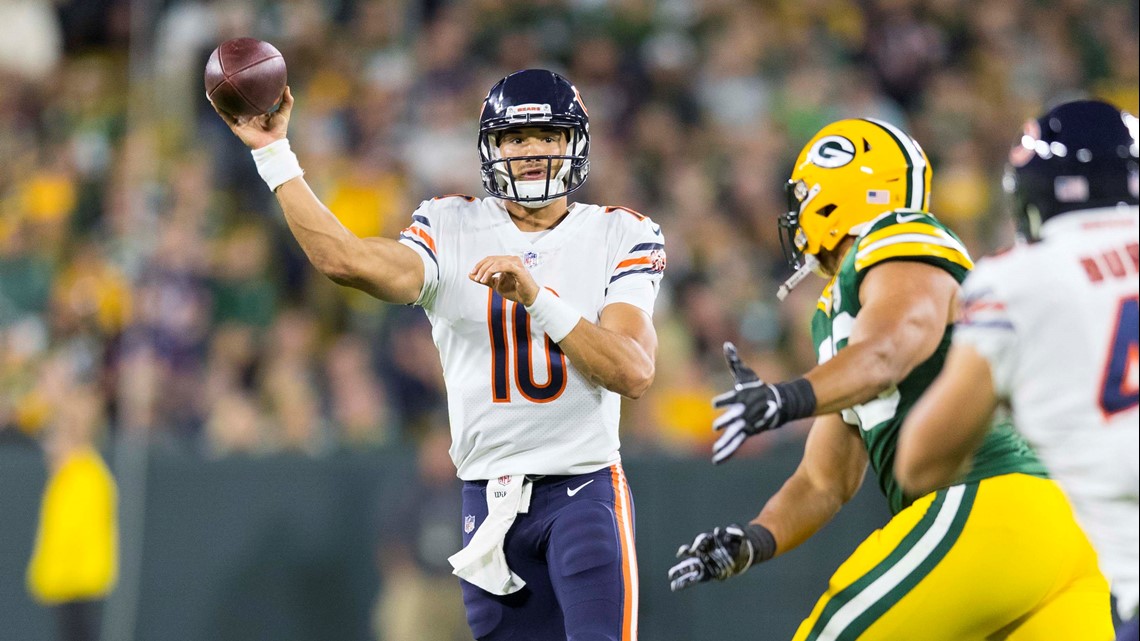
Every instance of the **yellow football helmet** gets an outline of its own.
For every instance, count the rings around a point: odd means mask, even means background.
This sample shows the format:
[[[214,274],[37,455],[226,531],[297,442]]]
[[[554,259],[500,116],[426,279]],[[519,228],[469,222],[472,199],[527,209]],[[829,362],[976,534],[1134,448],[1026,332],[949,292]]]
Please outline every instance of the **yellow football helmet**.
[[[846,235],[860,233],[863,226],[885,212],[897,209],[928,210],[931,170],[927,157],[916,141],[894,125],[876,119],[849,119],[835,122],[820,130],[801,151],[787,187],[788,211],[779,221],[784,252],[792,266],[798,270],[805,266],[804,255],[816,256],[821,250],[833,250]]]

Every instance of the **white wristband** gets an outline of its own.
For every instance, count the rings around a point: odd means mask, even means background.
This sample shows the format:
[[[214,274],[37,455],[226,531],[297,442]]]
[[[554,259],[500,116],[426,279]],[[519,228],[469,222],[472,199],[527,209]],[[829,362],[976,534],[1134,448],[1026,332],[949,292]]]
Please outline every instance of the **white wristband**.
[[[532,318],[533,323],[543,330],[555,343],[561,342],[575,327],[584,317],[568,304],[547,288],[541,288],[533,303],[525,308]]]
[[[279,186],[288,181],[304,174],[295,155],[291,150],[288,138],[283,138],[261,148],[252,150],[251,152],[259,174],[271,190],[275,191]]]

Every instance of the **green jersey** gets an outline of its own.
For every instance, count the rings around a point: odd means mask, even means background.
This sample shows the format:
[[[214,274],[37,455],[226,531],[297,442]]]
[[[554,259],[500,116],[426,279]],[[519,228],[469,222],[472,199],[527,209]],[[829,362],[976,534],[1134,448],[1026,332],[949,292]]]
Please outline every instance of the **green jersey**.
[[[924,262],[944,269],[961,283],[973,265],[967,251],[958,238],[934,217],[921,211],[899,210],[886,213],[870,223],[844,258],[837,274],[825,288],[812,321],[812,334],[820,364],[824,363],[845,347],[860,308],[859,291],[863,277],[876,265],[893,260]],[[881,489],[888,499],[892,513],[898,513],[911,502],[903,493],[892,473],[899,430],[908,412],[941,370],[951,341],[952,326],[948,326],[934,354],[918,366],[903,380],[874,399],[841,412],[844,421],[858,428]],[[965,481],[975,481],[998,475],[1017,472],[1043,477],[1048,476],[1037,457],[1008,421],[998,421],[975,454]]]

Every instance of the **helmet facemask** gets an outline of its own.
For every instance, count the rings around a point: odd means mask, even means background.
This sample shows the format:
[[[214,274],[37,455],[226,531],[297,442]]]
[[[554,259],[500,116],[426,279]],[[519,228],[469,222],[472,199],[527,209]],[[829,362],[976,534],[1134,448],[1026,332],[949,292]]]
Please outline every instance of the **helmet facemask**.
[[[514,201],[532,209],[541,208],[572,192],[582,185],[589,171],[588,150],[589,144],[588,133],[576,126],[554,126],[567,136],[566,154],[519,156],[503,157],[498,144],[501,134],[508,129],[517,128],[519,124],[509,124],[499,129],[481,131],[479,143],[483,184],[488,193],[496,197]],[[538,180],[517,180],[511,170],[511,163],[545,161],[545,178]],[[521,126],[544,126],[544,121],[536,119],[530,123]],[[554,171],[557,161],[561,161],[561,165]]]
[[[778,220],[781,245],[785,259],[794,269],[798,270],[804,266],[804,257],[806,252],[815,253],[810,251],[808,240],[800,224],[800,216],[810,202],[819,193],[820,188],[818,184],[809,189],[806,183],[802,180],[789,180],[786,185],[787,203],[787,210]]]

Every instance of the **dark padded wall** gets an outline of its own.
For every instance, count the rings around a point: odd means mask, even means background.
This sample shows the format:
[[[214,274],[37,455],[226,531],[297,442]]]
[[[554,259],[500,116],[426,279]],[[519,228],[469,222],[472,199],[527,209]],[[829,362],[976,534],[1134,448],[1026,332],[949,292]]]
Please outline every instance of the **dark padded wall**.
[[[369,608],[382,582],[375,565],[376,531],[386,526],[383,505],[413,477],[411,452],[394,449],[372,454],[342,454],[319,459],[284,457],[206,461],[194,456],[151,452],[147,472],[139,612],[133,641],[367,641]],[[703,586],[675,595],[668,591],[665,575],[677,547],[702,529],[755,515],[765,498],[778,488],[799,462],[802,443],[777,444],[764,457],[735,461],[715,468],[706,462],[631,458],[624,464],[635,496],[641,592],[641,637],[648,641],[700,641],[716,639],[789,639],[826,584],[828,576],[865,536],[888,519],[885,503],[871,482],[823,532],[799,549],[726,584]],[[0,641],[52,641],[53,618],[27,597],[23,584],[45,472],[38,451],[30,447],[0,446]],[[124,500],[135,494],[123,487]]]

